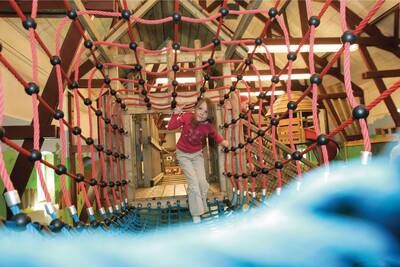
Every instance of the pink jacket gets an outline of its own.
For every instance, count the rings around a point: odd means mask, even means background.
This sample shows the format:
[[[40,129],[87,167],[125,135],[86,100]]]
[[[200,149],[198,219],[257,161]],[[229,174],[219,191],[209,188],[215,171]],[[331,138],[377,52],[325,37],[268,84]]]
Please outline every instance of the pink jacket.
[[[216,130],[214,126],[210,122],[201,123],[196,127],[193,126],[191,122],[193,115],[190,111],[179,116],[174,114],[172,115],[167,128],[169,130],[173,130],[183,126],[181,135],[177,144],[177,148],[182,151],[186,153],[193,153],[197,152],[201,150],[203,146],[203,142],[207,136],[211,136],[219,145],[224,139]]]

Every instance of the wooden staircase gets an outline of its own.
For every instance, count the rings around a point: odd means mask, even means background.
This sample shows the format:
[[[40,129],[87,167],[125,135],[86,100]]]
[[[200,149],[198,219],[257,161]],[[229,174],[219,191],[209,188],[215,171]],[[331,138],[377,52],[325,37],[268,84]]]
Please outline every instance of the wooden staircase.
[[[273,166],[275,162],[273,157],[272,146],[272,141],[271,137],[266,135],[264,137],[264,141],[262,148],[262,152],[266,167],[269,168]],[[295,162],[291,161],[285,165],[281,171],[282,175],[282,187],[286,184],[291,180],[298,175],[296,166]],[[267,193],[273,192],[277,187],[277,172],[273,170],[267,174]],[[291,154],[291,150],[287,145],[283,144],[276,140],[276,146],[278,155],[280,160],[285,159]],[[250,154],[252,158],[252,162],[255,167],[261,168],[259,161],[256,157],[258,157],[258,144],[256,142],[250,145]],[[306,172],[317,166],[303,157],[300,164],[303,172]],[[258,132],[258,127],[254,125],[250,125],[250,130],[254,133]],[[260,178],[257,187],[257,192],[260,192],[262,187],[262,181]]]

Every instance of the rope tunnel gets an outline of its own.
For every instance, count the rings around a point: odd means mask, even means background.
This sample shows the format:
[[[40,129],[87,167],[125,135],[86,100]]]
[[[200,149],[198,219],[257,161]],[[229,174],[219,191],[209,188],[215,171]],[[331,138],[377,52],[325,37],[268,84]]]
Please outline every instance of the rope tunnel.
[[[377,1],[353,30],[348,29],[346,17],[346,1],[340,1],[341,46],[319,73],[316,72],[314,46],[318,27],[332,1],[325,1],[319,11],[315,13],[310,0],[305,1],[308,20],[308,29],[295,49],[293,49],[284,17],[279,9],[281,1],[277,0],[267,9],[230,10],[227,0],[221,1],[219,11],[211,16],[199,19],[183,15],[179,1],[174,1],[174,13],[165,18],[152,20],[138,17],[129,10],[127,1],[123,0],[120,13],[95,10],[78,10],[72,7],[69,1],[64,0],[66,14],[56,26],[55,51],[50,51],[38,32],[38,1],[33,0],[31,14],[24,14],[18,1],[10,0],[9,4],[20,19],[30,43],[32,71],[28,79],[20,73],[12,61],[0,52],[0,63],[22,86],[13,90],[24,90],[31,98],[32,104],[33,147],[28,150],[8,137],[4,126],[0,128],[0,175],[6,191],[4,197],[11,214],[3,223],[6,230],[24,230],[36,233],[74,235],[84,232],[142,232],[177,224],[188,223],[191,219],[187,206],[179,201],[162,206],[160,202],[155,204],[131,204],[129,190],[134,186],[128,171],[134,149],[129,148],[130,133],[126,122],[133,109],[147,114],[160,113],[167,114],[177,107],[191,110],[201,98],[208,97],[214,102],[220,115],[218,130],[231,145],[219,152],[222,169],[220,175],[229,182],[229,191],[223,199],[209,199],[205,220],[212,222],[224,217],[233,217],[243,212],[268,205],[270,196],[281,193],[283,187],[293,179],[301,191],[303,173],[317,166],[305,164],[303,156],[316,148],[321,151],[320,164],[326,180],[332,175],[329,164],[334,137],[354,122],[359,122],[363,139],[363,149],[360,160],[365,167],[370,163],[372,152],[367,120],[370,111],[400,87],[400,80],[394,83],[383,93],[366,105],[357,103],[351,81],[349,50],[385,1]],[[39,185],[45,196],[45,210],[51,221],[47,226],[34,221],[20,209],[21,193],[16,189],[5,164],[2,151],[6,145],[31,161],[39,179]],[[330,132],[324,132],[319,128],[318,105],[319,89],[325,76],[335,64],[343,64],[346,97],[353,114]],[[129,43],[122,43],[92,39],[80,18],[84,16],[108,18],[124,21],[128,30]],[[259,35],[252,38],[225,40],[221,36],[228,15],[263,15],[266,19]],[[160,49],[147,49],[138,40],[132,24],[138,27],[146,25],[161,25],[173,28],[173,38],[167,47]],[[309,98],[310,102],[314,137],[305,149],[298,150],[294,138],[294,125],[298,107]],[[211,42],[191,48],[181,45],[180,31],[184,24],[200,24],[214,23],[217,28]],[[39,70],[38,49],[42,49],[47,55],[54,71],[57,87],[51,89],[57,93],[57,103],[49,103],[39,89]],[[59,126],[60,164],[50,163],[41,152],[42,138],[41,132],[53,119]],[[62,33],[69,23],[79,32],[83,45],[76,52],[72,67],[73,75],[63,66],[62,49]],[[310,74],[306,89],[299,95],[294,94],[292,86],[293,68],[302,48],[307,43],[309,47],[307,64]],[[273,53],[269,51],[267,35],[273,24],[282,29],[288,60],[282,69],[278,69]],[[62,197],[56,205],[65,207],[68,212],[63,221],[57,213],[43,173],[43,165],[55,173],[60,181]],[[131,50],[132,64],[115,63],[99,56],[99,52],[112,47]],[[220,49],[231,45],[254,46],[245,59],[227,59],[217,56]],[[89,73],[88,85],[85,94],[79,84],[80,67],[85,55],[89,56],[94,66]],[[161,71],[146,70],[145,56],[162,56],[168,57],[169,66]],[[180,60],[187,53],[199,54],[209,51],[210,57],[193,66],[185,67]],[[276,110],[276,85],[285,80],[286,100],[283,110]],[[4,120],[4,103],[9,100],[3,95],[6,88],[0,71],[0,126]],[[277,132],[281,121],[287,121],[288,140],[283,150]],[[68,159],[68,145],[71,141],[76,144],[76,167],[72,168]],[[259,48],[265,51],[265,69],[259,69],[253,61]],[[197,72],[196,80],[189,83],[178,82],[179,73]],[[270,71],[270,86],[266,89],[262,84],[262,73],[266,68]],[[66,94],[70,94],[74,112],[67,115],[64,100]],[[114,68],[126,70],[134,73],[133,79],[121,78]],[[246,71],[255,73],[255,88],[245,77]],[[51,119],[46,121],[39,117],[39,108],[45,109]],[[102,77],[101,90],[93,90],[95,77]],[[167,77],[168,82],[164,85],[154,83],[157,77]],[[221,75],[215,74],[214,68],[230,68]],[[83,201],[77,210],[75,195],[79,195]],[[87,120],[82,120],[81,109],[87,109]],[[239,88],[245,88],[248,97],[241,96]],[[252,97],[253,88],[258,92],[256,103]],[[194,88],[196,92],[182,93],[183,89]],[[258,106],[257,121],[252,117]],[[264,117],[268,117],[268,126],[263,125]],[[156,94],[156,90],[164,90],[165,94]],[[130,85],[122,88],[116,83]],[[231,66],[237,66],[232,73]]]

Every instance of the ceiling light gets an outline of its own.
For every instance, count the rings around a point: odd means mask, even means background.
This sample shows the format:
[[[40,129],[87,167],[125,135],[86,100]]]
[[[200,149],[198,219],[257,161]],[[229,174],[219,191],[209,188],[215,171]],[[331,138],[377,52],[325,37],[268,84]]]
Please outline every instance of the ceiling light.
[[[248,96],[250,94],[251,98],[252,96],[255,97],[257,96],[261,93],[257,92],[240,92],[240,95],[243,96]],[[278,90],[274,92],[274,95],[277,96],[285,94],[285,91],[281,90]],[[269,91],[267,93],[268,96],[271,96],[273,92]]]
[[[243,80],[248,81],[258,81],[259,77],[261,81],[271,81],[272,75],[259,75],[261,76],[253,75],[245,75],[244,77],[243,75]],[[291,74],[291,80],[300,80],[309,79],[311,75],[308,73],[299,73],[297,74]],[[281,80],[288,80],[288,76],[287,74],[283,74],[278,78]],[[231,79],[232,81],[236,81],[237,80],[236,77],[232,77]]]
[[[319,52],[336,52],[340,50],[342,46],[342,44],[314,44],[313,48],[314,52],[318,53]],[[286,45],[266,45],[267,48],[270,53],[288,53],[288,49]],[[308,45],[304,45],[300,48],[300,52],[310,52],[310,46]],[[266,53],[264,46],[257,46],[255,53]],[[350,46],[350,51],[352,52],[357,50],[358,48],[358,44],[354,44]],[[290,45],[290,51],[294,52],[298,49],[299,45]],[[252,53],[254,49],[254,45],[249,45],[247,46],[248,50],[248,53]]]
[[[183,84],[190,83],[194,83],[196,82],[196,78],[194,77],[179,77],[175,79],[178,81],[176,82]],[[168,82],[168,78],[157,78],[156,80],[156,84],[167,84]]]

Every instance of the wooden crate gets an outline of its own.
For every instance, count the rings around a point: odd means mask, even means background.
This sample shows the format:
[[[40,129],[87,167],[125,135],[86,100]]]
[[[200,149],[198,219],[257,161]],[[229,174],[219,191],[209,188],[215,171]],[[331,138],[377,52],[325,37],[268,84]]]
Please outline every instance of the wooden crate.
[[[293,142],[294,144],[298,144],[305,143],[305,135],[304,130],[302,124],[302,117],[292,118],[292,130]],[[281,119],[277,128],[277,133],[278,139],[281,143],[286,144],[290,144],[289,137],[289,119]]]

